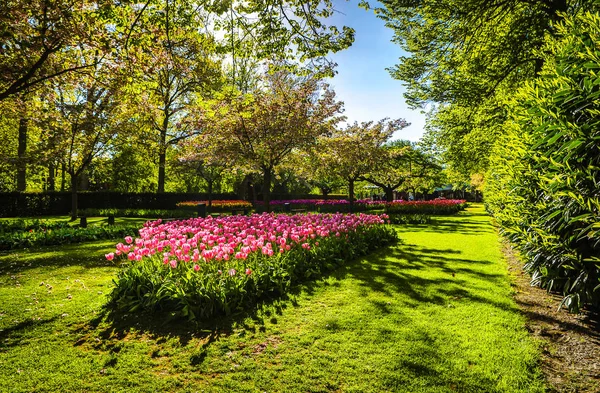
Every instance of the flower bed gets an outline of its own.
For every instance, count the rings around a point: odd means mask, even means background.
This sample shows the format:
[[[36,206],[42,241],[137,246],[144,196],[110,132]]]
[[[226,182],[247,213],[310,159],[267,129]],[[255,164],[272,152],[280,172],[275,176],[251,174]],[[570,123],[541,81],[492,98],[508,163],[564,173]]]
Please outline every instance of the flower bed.
[[[424,201],[397,201],[386,203],[386,212],[391,215],[398,214],[414,214],[437,215],[448,215],[457,213],[465,209],[468,205],[465,200],[452,200],[438,199],[440,200]]]
[[[367,215],[318,214],[296,215],[255,214],[251,216],[236,216],[204,219],[200,218],[166,223],[159,221],[149,222],[140,231],[140,238],[126,238],[124,243],[119,243],[114,253],[106,254],[109,261],[115,258],[129,260],[118,275],[111,299],[118,309],[128,312],[139,310],[162,310],[192,319],[206,319],[218,314],[226,314],[250,307],[261,297],[286,293],[294,283],[315,277],[359,255],[362,255],[397,240],[396,232],[384,222],[385,216]]]
[[[211,205],[212,211],[216,212],[237,210],[248,209],[248,210],[252,209],[252,205],[250,202],[242,200],[212,200]],[[207,207],[209,202],[204,200],[202,201],[188,201],[177,203],[177,208],[180,209],[192,210],[196,211],[198,204],[204,203]]]

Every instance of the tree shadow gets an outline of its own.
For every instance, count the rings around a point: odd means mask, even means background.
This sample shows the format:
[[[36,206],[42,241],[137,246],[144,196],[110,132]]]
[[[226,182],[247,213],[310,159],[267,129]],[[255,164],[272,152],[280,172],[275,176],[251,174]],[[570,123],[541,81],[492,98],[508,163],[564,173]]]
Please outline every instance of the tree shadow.
[[[37,320],[29,319],[8,327],[0,330],[0,348],[4,347],[6,348],[19,346],[22,342],[22,338],[28,330],[34,329],[41,326],[52,323],[57,320],[60,316],[52,316],[54,317],[43,319]]]
[[[114,241],[102,241],[100,242],[72,244],[31,249],[15,250],[0,253],[0,273],[14,273],[25,272],[32,269],[71,266],[77,265],[84,268],[105,267],[112,267],[116,266],[114,262],[107,261],[102,254],[109,247],[115,244]],[[18,254],[17,258],[13,257]]]

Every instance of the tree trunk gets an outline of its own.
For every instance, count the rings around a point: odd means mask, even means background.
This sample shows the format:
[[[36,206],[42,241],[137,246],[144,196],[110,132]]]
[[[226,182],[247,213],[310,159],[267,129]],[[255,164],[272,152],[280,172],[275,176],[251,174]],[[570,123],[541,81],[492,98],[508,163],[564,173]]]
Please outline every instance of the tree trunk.
[[[166,155],[166,149],[161,149],[159,155],[158,181],[158,187],[157,192],[162,194],[165,190],[165,177]]]
[[[328,188],[323,187],[321,188],[320,189],[320,190],[322,194],[323,197],[327,197],[329,193],[330,192]]]
[[[71,221],[75,221],[77,219],[78,201],[77,191],[78,187],[78,176],[72,173],[71,174]]]
[[[263,168],[263,202],[265,210],[265,211],[269,213],[271,211],[270,206],[270,190],[272,174],[272,169],[270,168]]]
[[[212,180],[208,180],[207,182],[208,200],[208,206],[207,206],[209,215],[212,211],[212,201],[213,183],[214,181]]]
[[[394,200],[393,193],[393,189],[389,187],[388,187],[384,188],[384,189],[386,197],[386,201],[388,202],[392,202]]]
[[[27,137],[27,133],[28,129],[27,124],[27,118],[21,118],[19,122],[18,135],[18,152],[17,185],[17,191],[26,191],[26,172],[27,168],[26,163]]]
[[[49,174],[47,187],[48,191],[55,191],[55,179],[56,169],[54,163],[50,163],[48,167],[48,172]]]
[[[65,192],[66,176],[66,167],[64,163],[61,163],[61,191]]]
[[[163,126],[160,132],[159,150],[158,187],[158,193],[163,193],[165,190],[165,177],[166,157],[167,143],[166,143],[168,124],[169,120],[166,115],[163,120]]]
[[[354,179],[350,179],[348,185],[348,194],[350,206],[350,212],[353,212],[354,210]]]

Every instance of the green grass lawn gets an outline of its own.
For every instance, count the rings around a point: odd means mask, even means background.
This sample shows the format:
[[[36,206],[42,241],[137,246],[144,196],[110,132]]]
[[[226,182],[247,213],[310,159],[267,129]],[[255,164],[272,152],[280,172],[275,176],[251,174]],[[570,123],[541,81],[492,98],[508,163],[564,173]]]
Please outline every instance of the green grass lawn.
[[[436,218],[431,225],[398,227],[402,243],[353,262],[318,281],[301,286],[287,299],[263,304],[248,313],[197,326],[181,322],[167,323],[165,316],[111,315],[101,310],[118,267],[105,261],[102,255],[112,249],[113,242],[73,245],[0,255],[0,391],[61,391],[135,392],[174,391],[257,392],[532,392],[544,391],[538,364],[538,348],[524,328],[524,321],[513,300],[511,287],[495,231],[480,205],[456,216]]]

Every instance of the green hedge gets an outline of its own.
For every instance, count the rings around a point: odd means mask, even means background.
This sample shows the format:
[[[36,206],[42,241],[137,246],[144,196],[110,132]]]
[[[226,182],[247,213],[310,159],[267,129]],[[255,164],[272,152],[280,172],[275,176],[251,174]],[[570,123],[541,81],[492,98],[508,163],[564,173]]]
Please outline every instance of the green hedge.
[[[0,233],[0,250],[8,250],[35,247],[86,242],[100,240],[105,240],[116,239],[136,235],[138,231],[138,225],[133,226],[91,226],[87,228],[71,227],[64,227],[53,229],[48,229],[40,228],[35,230],[4,232]]]
[[[503,228],[503,232],[521,252],[525,259],[525,269],[532,274],[533,283],[549,290],[562,292],[564,296],[561,305],[576,313],[585,304],[598,305],[600,300],[600,147],[600,15],[596,12],[582,14],[556,26],[556,38],[549,41],[544,49],[545,66],[537,79],[523,87],[509,103],[510,120],[506,124],[507,134],[497,143],[487,181],[485,193],[488,208]]]
[[[179,210],[143,209],[121,209],[105,208],[103,209],[82,209],[78,210],[78,216],[93,217],[109,217],[107,216],[122,217],[149,218],[157,219],[158,218],[186,218],[195,217],[195,212],[193,211],[183,209]]]

